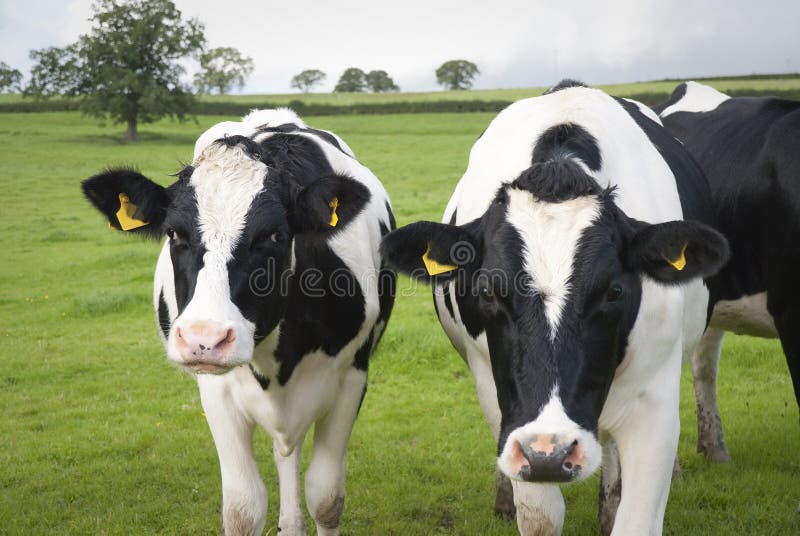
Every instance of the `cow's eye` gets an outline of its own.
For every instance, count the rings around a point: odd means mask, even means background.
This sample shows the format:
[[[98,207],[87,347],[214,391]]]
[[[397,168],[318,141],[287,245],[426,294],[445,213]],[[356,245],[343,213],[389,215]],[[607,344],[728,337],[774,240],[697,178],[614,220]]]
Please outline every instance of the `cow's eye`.
[[[621,285],[615,283],[610,286],[607,291],[606,296],[606,300],[609,302],[615,302],[622,298],[624,291]]]
[[[479,295],[481,299],[485,302],[489,303],[495,300],[495,296],[491,289],[487,286],[481,286],[478,290]]]
[[[168,228],[166,231],[167,236],[171,239],[169,240],[175,241],[179,240],[181,238],[179,234],[172,228]]]

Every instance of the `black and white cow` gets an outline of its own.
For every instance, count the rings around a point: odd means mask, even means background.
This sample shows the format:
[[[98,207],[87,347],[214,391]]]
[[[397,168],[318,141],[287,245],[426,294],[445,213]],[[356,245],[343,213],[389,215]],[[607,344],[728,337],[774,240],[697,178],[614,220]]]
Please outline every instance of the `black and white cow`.
[[[254,111],[239,122],[223,122],[212,127],[197,140],[192,164],[180,171],[177,182],[165,188],[128,169],[114,169],[83,181],[84,194],[115,228],[156,238],[167,235],[155,270],[154,305],[169,361],[196,375],[203,407],[219,454],[223,488],[222,525],[225,534],[262,534],[267,510],[267,495],[253,455],[252,434],[258,424],[272,436],[280,487],[279,530],[284,534],[306,533],[300,499],[299,466],[303,440],[312,423],[315,427],[313,453],[305,482],[306,503],[319,534],[337,534],[344,503],[346,448],[365,391],[369,358],[385,327],[393,305],[395,274],[384,266],[378,248],[381,238],[395,226],[387,194],[378,179],[356,159],[348,146],[336,134],[307,127],[291,109]]]
[[[560,533],[565,506],[557,483],[584,480],[600,467],[604,454],[601,442],[615,439],[622,467],[622,493],[613,534],[661,534],[679,431],[678,400],[682,356],[696,345],[706,324],[708,297],[702,278],[715,273],[727,259],[727,244],[720,234],[698,221],[708,220],[710,199],[700,171],[678,142],[654,121],[654,114],[642,106],[566,80],[543,96],[519,101],[501,112],[473,146],[466,171],[449,202],[442,223],[418,222],[391,232],[381,247],[390,264],[432,285],[441,325],[474,374],[481,407],[498,441],[498,467],[512,482],[518,527],[522,534]]]
[[[723,436],[716,395],[716,380],[722,340],[725,331],[761,337],[780,338],[792,378],[796,397],[800,403],[800,249],[797,243],[800,232],[800,102],[774,98],[732,98],[712,88],[693,81],[678,85],[668,101],[656,107],[666,128],[680,140],[703,169],[711,189],[715,219],[731,245],[731,262],[711,281],[710,289],[717,302],[699,350],[691,357],[698,418],[698,450],[711,459],[725,461],[729,459]]]

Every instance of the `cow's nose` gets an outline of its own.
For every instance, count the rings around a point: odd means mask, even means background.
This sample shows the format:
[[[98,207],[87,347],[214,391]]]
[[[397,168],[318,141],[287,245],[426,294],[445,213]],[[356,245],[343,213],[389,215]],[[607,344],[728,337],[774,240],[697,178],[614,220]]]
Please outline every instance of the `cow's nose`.
[[[578,439],[557,434],[536,434],[527,438],[517,440],[511,454],[513,465],[519,468],[519,477],[526,481],[549,482],[565,482],[574,480],[580,473],[585,464],[584,451]]]
[[[207,372],[214,372],[213,368],[223,365],[231,351],[236,338],[234,330],[216,322],[196,322],[190,325],[177,327],[175,335],[178,351],[185,365],[197,370]]]

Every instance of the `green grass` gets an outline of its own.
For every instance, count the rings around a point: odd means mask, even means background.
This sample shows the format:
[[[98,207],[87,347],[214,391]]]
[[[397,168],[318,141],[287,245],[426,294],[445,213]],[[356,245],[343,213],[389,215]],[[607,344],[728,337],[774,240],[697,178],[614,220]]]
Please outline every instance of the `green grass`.
[[[3,202],[0,212],[0,433],[0,532],[15,534],[54,533],[120,533],[215,534],[218,530],[221,493],[217,458],[192,379],[168,365],[159,342],[150,303],[151,281],[158,245],[114,234],[79,194],[78,181],[111,164],[137,163],[142,172],[165,184],[190,154],[198,132],[221,118],[199,117],[197,123],[162,122],[144,127],[140,144],[123,145],[119,128],[103,128],[76,113],[4,114],[0,120],[0,180]],[[516,534],[515,526],[492,516],[494,445],[479,410],[470,375],[438,327],[428,291],[422,287],[412,296],[399,296],[387,333],[371,364],[369,390],[350,444],[344,534]],[[666,534],[797,534],[800,521],[800,428],[786,366],[778,342],[736,337],[727,339],[721,374],[721,405],[733,464],[713,465],[694,452],[695,424],[688,371],[684,371],[681,413],[684,425],[678,452],[685,472],[673,485],[665,525]],[[337,131],[387,186],[401,225],[420,218],[437,219],[463,169],[472,144],[492,114],[411,115],[326,117],[313,120],[312,125]],[[596,479],[564,488],[568,507],[565,535],[596,534]],[[274,535],[277,518],[277,482],[267,435],[259,431],[255,447],[270,495],[269,528]]]
[[[408,92],[388,93],[314,93],[219,95],[206,95],[198,97],[200,101],[211,102],[231,102],[258,105],[266,102],[275,105],[287,105],[298,100],[308,105],[333,105],[346,106],[356,104],[368,104],[413,102],[463,101],[467,100],[488,101],[513,101],[541,94],[547,87],[538,87],[459,91]],[[686,78],[704,82],[722,91],[734,91],[753,90],[759,92],[774,90],[780,91],[800,90],[800,74],[761,78],[739,77],[705,79],[701,78]],[[627,95],[661,93],[671,93],[675,86],[683,80],[652,81],[601,85],[596,86],[616,95]],[[24,98],[19,94],[0,94],[0,104],[21,102]]]

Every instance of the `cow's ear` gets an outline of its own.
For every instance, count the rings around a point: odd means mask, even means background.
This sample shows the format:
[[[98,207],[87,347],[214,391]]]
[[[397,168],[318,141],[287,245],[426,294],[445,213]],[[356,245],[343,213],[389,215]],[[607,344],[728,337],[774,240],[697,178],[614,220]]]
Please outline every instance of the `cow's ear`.
[[[692,279],[709,277],[715,274],[727,263],[730,254],[727,240],[721,234],[710,227],[699,222],[687,221],[673,221],[659,224],[644,224],[638,222],[632,235],[628,241],[624,260],[627,266],[635,271],[644,273],[655,280],[664,283],[682,283]]]
[[[370,199],[371,195],[367,187],[352,178],[341,175],[332,175],[318,179],[299,191],[294,197],[289,213],[292,227],[295,233],[310,232],[319,232],[326,233],[342,229],[361,212]]]
[[[390,266],[419,280],[429,282],[433,279],[445,280],[456,276],[461,269],[474,267],[481,262],[476,230],[477,221],[461,226],[424,221],[413,223],[395,230],[384,237],[381,244],[381,253]]]
[[[151,181],[136,171],[125,168],[118,168],[101,173],[83,181],[81,186],[85,196],[107,219],[111,228],[142,235],[149,238],[161,238],[161,228],[170,200],[167,189]]]

